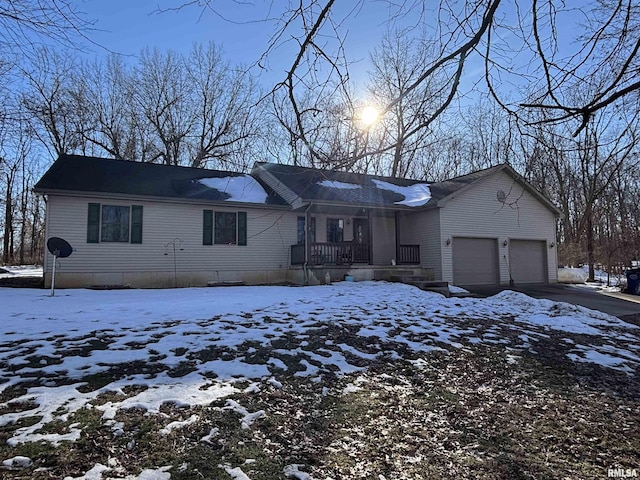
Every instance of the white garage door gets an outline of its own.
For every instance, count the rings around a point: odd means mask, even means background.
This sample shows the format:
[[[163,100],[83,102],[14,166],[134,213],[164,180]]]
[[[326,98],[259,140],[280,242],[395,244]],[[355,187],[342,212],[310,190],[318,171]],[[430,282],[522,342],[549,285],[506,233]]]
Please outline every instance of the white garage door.
[[[455,285],[468,285],[495,284],[499,283],[499,277],[498,250],[497,239],[453,237],[453,277]]]
[[[511,275],[515,283],[545,283],[548,281],[547,272],[546,241],[528,240],[511,240],[509,243],[509,251],[511,266]]]

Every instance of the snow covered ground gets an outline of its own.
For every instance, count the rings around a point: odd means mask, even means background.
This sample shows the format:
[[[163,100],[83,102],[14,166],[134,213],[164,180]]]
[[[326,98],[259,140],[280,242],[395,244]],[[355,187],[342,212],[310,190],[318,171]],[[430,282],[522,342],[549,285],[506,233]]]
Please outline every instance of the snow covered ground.
[[[25,265],[21,266],[10,266],[0,267],[0,278],[32,277],[41,277],[43,274],[43,270],[42,266],[32,265]]]
[[[119,414],[135,407],[157,416],[166,403],[187,407],[207,404],[226,398],[228,411],[241,416],[242,428],[251,428],[252,423],[266,415],[264,411],[250,411],[231,398],[236,393],[258,388],[258,381],[277,386],[282,374],[320,381],[324,376],[364,371],[374,360],[400,358],[409,350],[414,358],[435,351],[450,351],[476,344],[500,346],[518,352],[539,352],[553,344],[569,362],[590,363],[634,376],[640,364],[640,329],[616,318],[578,306],[536,299],[508,290],[488,299],[448,298],[405,285],[380,282],[342,282],[328,286],[308,287],[236,287],[117,291],[59,290],[54,298],[47,291],[32,289],[0,289],[0,393],[25,385],[25,393],[0,406],[0,426],[13,424],[28,416],[40,420],[15,430],[6,442],[11,446],[40,441],[55,445],[79,440],[83,428],[73,423],[63,431],[51,432],[45,427],[55,421],[65,421],[84,407],[100,410],[103,424],[116,436],[123,434]],[[116,459],[105,459],[79,479],[107,479],[106,475],[119,473]],[[169,479],[171,474],[164,464],[145,471],[129,479]],[[247,478],[240,466],[220,465],[230,478]],[[171,422],[163,427],[168,433],[198,420],[192,416],[183,422]],[[92,402],[107,392],[115,392],[111,401],[94,406]],[[309,478],[306,474],[289,465],[290,478]],[[5,465],[20,465],[30,460],[8,458]],[[125,390],[133,385],[143,386],[137,394],[126,394]],[[342,343],[333,341],[335,329],[341,332]],[[7,408],[23,404],[23,409]]]
[[[604,271],[596,268],[594,277],[597,284],[589,284],[590,288],[602,289],[612,291],[619,291],[621,285],[626,285],[626,280],[625,275],[617,275],[615,274],[609,275]],[[581,284],[587,283],[588,275],[588,265],[584,265],[578,268],[562,267],[558,269],[558,280],[560,283]],[[605,287],[609,281],[610,287]]]

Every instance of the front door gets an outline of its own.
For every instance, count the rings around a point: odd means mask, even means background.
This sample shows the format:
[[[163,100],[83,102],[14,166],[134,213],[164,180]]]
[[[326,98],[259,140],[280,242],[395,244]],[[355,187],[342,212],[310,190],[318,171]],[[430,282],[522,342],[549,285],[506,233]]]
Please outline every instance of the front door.
[[[368,220],[365,218],[353,218],[353,232],[354,246],[353,259],[354,263],[369,263],[369,229]]]

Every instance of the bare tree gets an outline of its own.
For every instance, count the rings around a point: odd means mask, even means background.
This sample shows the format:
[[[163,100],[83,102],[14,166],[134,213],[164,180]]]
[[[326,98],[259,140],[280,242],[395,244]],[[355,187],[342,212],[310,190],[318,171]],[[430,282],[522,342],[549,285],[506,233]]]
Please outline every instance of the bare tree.
[[[385,105],[392,103],[397,98],[401,98],[394,105],[385,117],[380,120],[383,139],[380,145],[382,152],[382,162],[386,164],[383,173],[396,177],[404,177],[421,168],[415,164],[421,160],[425,149],[431,146],[429,139],[432,135],[432,131],[422,125],[430,118],[442,100],[443,91],[447,85],[435,77],[409,93],[405,94],[406,89],[415,81],[424,66],[431,58],[431,50],[425,38],[415,39],[406,36],[404,32],[397,29],[388,31],[371,54],[372,70],[370,74],[369,92],[376,102]]]
[[[576,6],[552,0],[529,0],[525,3],[503,0],[488,0],[484,2],[466,2],[455,0],[441,0],[434,5],[418,0],[406,0],[388,3],[388,25],[406,24],[419,31],[424,27],[430,28],[437,43],[434,58],[423,65],[406,87],[383,107],[387,114],[406,98],[436,77],[445,77],[447,87],[440,99],[414,131],[415,135],[429,127],[461,93],[461,77],[466,68],[475,68],[484,63],[483,80],[487,91],[510,113],[519,115],[523,109],[548,111],[541,121],[548,123],[573,122],[572,133],[577,136],[595,113],[639,92],[640,7],[632,0],[589,0]],[[273,22],[274,32],[258,64],[264,67],[268,58],[286,44],[295,42],[297,46],[283,80],[274,87],[273,93],[283,90],[297,121],[292,132],[316,156],[313,139],[309,137],[305,117],[313,113],[317,105],[310,105],[303,89],[323,90],[325,94],[331,94],[348,80],[349,57],[345,47],[349,21],[362,21],[360,15],[374,0],[360,0],[351,4],[349,10],[334,0],[306,0],[294,3],[285,2],[270,10],[270,17],[264,20]],[[217,2],[206,0],[202,2],[177,2],[175,11],[189,6],[212,10],[220,15]],[[578,99],[570,93],[583,83],[593,85],[588,94]],[[528,86],[525,99],[519,97],[518,89]],[[611,74],[604,80],[598,74],[605,68]],[[514,86],[505,93],[505,85]]]
[[[42,49],[38,52],[37,61],[33,67],[24,70],[24,76],[27,82],[27,86],[22,98],[22,106],[28,115],[31,127],[31,131],[49,151],[52,156],[84,150],[86,142],[82,130],[86,122],[85,112],[78,100],[83,96],[75,88],[79,84],[74,84],[69,73],[79,69],[77,59],[69,53],[61,53],[48,49]]]
[[[114,158],[120,159],[145,161],[144,154],[139,147],[141,135],[139,131],[140,123],[140,113],[134,106],[133,84],[131,71],[121,56],[112,54],[103,61],[82,64],[82,74],[73,80],[81,109],[85,112],[84,118],[85,122],[80,131],[84,138]]]
[[[74,70],[64,68],[71,66],[64,54],[56,54],[46,48],[54,46],[58,49],[78,49],[91,41],[88,36],[93,25],[71,0],[6,0],[0,2],[0,187],[3,192],[0,196],[2,243],[2,262],[21,262],[37,260],[42,254],[42,207],[39,198],[34,197],[30,192],[35,176],[41,173],[38,167],[38,156],[31,147],[35,137],[54,154],[81,148],[81,142],[76,134],[78,117],[72,114],[76,102],[66,80]]]
[[[253,78],[245,69],[232,66],[229,61],[224,59],[222,49],[211,42],[208,46],[194,45],[190,55],[185,59],[184,66],[191,93],[186,101],[192,110],[193,119],[189,141],[190,165],[196,167],[212,166],[242,170],[247,168],[247,152],[251,147],[251,142],[259,136],[262,107],[256,104],[259,98],[259,89]]]
[[[617,125],[618,117],[606,115],[602,114],[595,116],[586,125],[578,142],[582,189],[585,201],[585,208],[584,213],[578,224],[578,232],[584,232],[586,240],[586,249],[589,266],[589,280],[594,282],[595,246],[596,206],[622,169],[637,169],[640,161],[637,157],[638,139],[636,132],[639,125],[639,113],[635,113],[627,124]]]
[[[0,5],[0,50],[7,54],[30,56],[34,48],[37,50],[45,44],[55,44],[62,47],[77,47],[79,37],[89,41],[87,34],[94,24],[81,13],[75,2],[68,0],[4,0]]]
[[[640,145],[637,130],[640,125],[640,117],[636,104],[627,99],[622,108],[604,108],[594,115],[575,138],[570,128],[537,121],[522,139],[527,176],[531,181],[560,206],[565,215],[562,220],[559,238],[563,242],[559,251],[561,262],[572,264],[584,262],[589,264],[589,278],[594,281],[594,265],[612,258],[612,248],[598,253],[598,246],[603,238],[608,236],[611,248],[624,235],[619,229],[629,220],[625,212],[629,207],[620,196],[628,190],[621,187],[632,178],[640,163],[638,155]],[[612,188],[618,183],[618,189]]]
[[[3,185],[4,208],[3,229],[2,263],[6,264],[14,262],[16,230],[16,216],[20,217],[24,205],[21,201],[24,197],[24,190],[19,190],[21,178],[24,182],[26,168],[25,163],[30,153],[30,138],[25,134],[23,129],[17,128],[14,123],[5,116],[0,118],[0,185]]]
[[[51,46],[66,49],[79,49],[83,43],[92,43],[88,35],[92,29],[93,22],[87,19],[72,0],[5,0],[0,3],[0,80],[0,89],[6,89],[11,73],[18,77],[13,89],[19,88],[23,70],[29,69],[28,65],[33,62],[41,64],[40,56],[42,49]],[[7,88],[7,93],[0,98],[0,111],[7,111],[9,107],[18,107],[16,103],[7,101],[12,92]],[[16,120],[20,115],[20,108],[14,108],[10,113]]]
[[[186,147],[186,139],[193,125],[193,120],[186,104],[189,88],[180,57],[175,53],[170,51],[162,54],[158,49],[148,50],[142,52],[139,62],[134,74],[134,81],[136,86],[133,97],[137,108],[141,111],[153,135],[153,140],[144,146],[145,156],[150,161],[159,160],[166,165],[178,165],[182,163]],[[149,157],[145,154],[150,151]]]

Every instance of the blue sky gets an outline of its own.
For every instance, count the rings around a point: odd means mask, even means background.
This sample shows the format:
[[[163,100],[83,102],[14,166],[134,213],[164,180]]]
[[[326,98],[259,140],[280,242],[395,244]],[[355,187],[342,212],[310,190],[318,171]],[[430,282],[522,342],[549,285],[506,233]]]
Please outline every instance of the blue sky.
[[[180,5],[181,0],[165,0],[158,2],[127,0],[112,0],[108,2],[89,0],[79,6],[86,13],[88,18],[96,21],[95,30],[90,36],[96,43],[110,50],[127,55],[137,55],[145,47],[173,50],[187,54],[194,42],[206,43],[212,41],[223,47],[226,57],[233,62],[249,65],[255,62],[265,50],[276,24],[272,21],[261,21],[269,16],[269,1],[256,0],[253,4],[238,2],[214,2],[220,16],[208,11],[202,12],[197,6],[186,8],[179,12],[153,13],[158,8]],[[350,28],[344,28],[347,33],[349,59],[357,61],[351,75],[362,80],[368,67],[368,52],[378,41],[384,30],[383,21],[388,14],[387,9],[383,2],[370,2],[366,10],[357,11],[349,21]],[[292,43],[279,47],[269,59],[269,72],[260,71],[265,82],[276,81],[284,79],[284,71],[290,66],[293,59],[292,52],[296,45]],[[88,55],[102,56],[105,52],[95,46]]]
[[[170,49],[187,54],[195,41],[206,45],[210,40],[222,47],[226,58],[233,64],[254,65],[265,51],[282,15],[286,0],[212,0],[216,13],[194,5],[179,10],[159,13],[158,9],[175,7],[188,2],[183,0],[77,0],[79,8],[86,13],[87,18],[95,21],[95,30],[89,36],[105,49],[93,47],[87,55],[100,57],[107,53],[107,49],[133,58],[145,48],[157,48],[163,51]],[[332,13],[334,21],[346,20],[342,23],[340,33],[346,38],[345,47],[350,62],[349,73],[357,97],[369,97],[365,90],[369,68],[369,52],[378,45],[387,27],[388,21],[397,11],[397,3],[378,0],[369,0],[364,2],[348,1],[337,2]],[[516,101],[524,95],[515,91],[523,88],[536,78],[523,79],[521,73],[539,75],[539,71],[530,71],[539,65],[531,64],[531,50],[507,28],[516,26],[517,12],[509,1],[499,10],[497,18],[506,25],[493,39],[494,50],[505,70],[495,71],[494,87],[500,91],[504,101]],[[301,36],[302,30],[298,23],[285,36],[286,42],[271,52],[265,65],[267,69],[254,68],[253,72],[266,90],[285,78],[298,50],[298,44],[290,38],[292,34]],[[463,73],[459,91],[461,104],[474,103],[487,94],[483,79],[484,65],[481,57],[476,54],[468,58]],[[563,28],[559,29],[563,50],[570,54],[575,53],[575,47],[565,37],[575,36],[575,21],[585,20],[575,10],[569,9],[560,13],[558,19]],[[439,16],[434,11],[421,14],[412,12],[394,16],[406,25],[432,20],[447,21],[447,16]],[[328,37],[317,37],[318,41],[331,41]],[[435,8],[436,4],[426,2],[428,8]],[[418,35],[419,31],[415,29],[410,33]],[[354,4],[362,7],[354,10]]]
[[[189,50],[193,42],[205,42],[212,41],[225,45],[226,49],[238,54],[256,51],[256,44],[262,43],[260,37],[264,36],[263,28],[258,28],[254,25],[239,25],[224,21],[207,12],[201,19],[198,8],[188,8],[179,12],[154,13],[157,7],[155,3],[129,0],[113,0],[106,2],[93,0],[82,5],[81,9],[87,13],[87,17],[96,20],[96,31],[89,35],[99,44],[123,54],[137,55],[144,47],[155,47],[185,52]],[[179,0],[173,3],[178,4]]]

